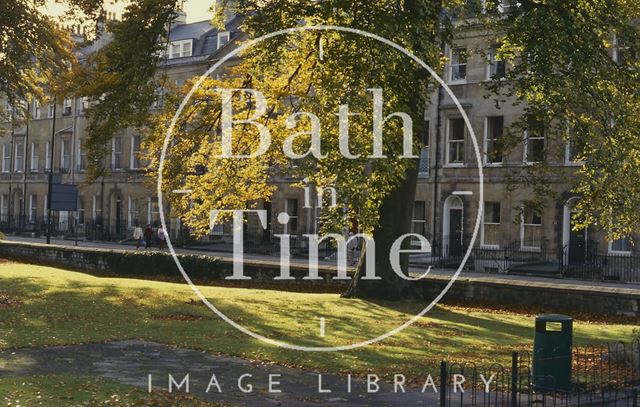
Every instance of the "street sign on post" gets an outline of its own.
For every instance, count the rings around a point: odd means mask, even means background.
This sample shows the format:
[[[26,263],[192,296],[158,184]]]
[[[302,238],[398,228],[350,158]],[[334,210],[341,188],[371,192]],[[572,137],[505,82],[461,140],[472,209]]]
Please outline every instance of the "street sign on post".
[[[77,211],[77,185],[59,184],[54,183],[51,187],[52,187],[52,193],[51,204],[50,209],[60,211]]]

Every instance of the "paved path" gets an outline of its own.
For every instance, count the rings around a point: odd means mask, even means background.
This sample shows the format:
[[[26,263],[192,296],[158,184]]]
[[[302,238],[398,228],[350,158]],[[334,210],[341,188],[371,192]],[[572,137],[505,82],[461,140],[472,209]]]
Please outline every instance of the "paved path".
[[[346,405],[353,406],[437,406],[438,396],[428,391],[424,393],[407,389],[407,393],[394,392],[392,385],[382,384],[378,393],[368,394],[366,382],[353,379],[351,394],[346,391],[347,378],[334,375],[322,374],[322,389],[331,389],[331,393],[318,393],[318,373],[270,365],[254,363],[239,358],[211,355],[194,350],[174,348],[151,342],[132,340],[102,344],[89,344],[40,348],[29,348],[0,351],[0,377],[57,374],[100,376],[143,388],[148,388],[148,378],[151,373],[154,388],[168,390],[169,373],[179,384],[188,372],[190,394],[205,399],[235,406],[259,406],[278,405],[295,407],[304,406]],[[247,372],[253,376],[242,379],[241,384],[254,386],[252,393],[243,393],[238,386],[238,379]],[[273,388],[280,389],[281,393],[269,393],[269,374],[274,375],[273,380],[281,382]],[[214,374],[222,392],[214,385],[206,392]],[[436,372],[427,372],[435,376]]]

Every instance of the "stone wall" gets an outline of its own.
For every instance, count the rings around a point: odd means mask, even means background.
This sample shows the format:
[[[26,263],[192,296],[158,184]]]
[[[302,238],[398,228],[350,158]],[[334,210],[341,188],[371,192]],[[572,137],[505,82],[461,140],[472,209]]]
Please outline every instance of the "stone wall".
[[[640,317],[640,286],[577,286],[555,283],[553,279],[544,282],[523,280],[519,281],[507,280],[488,276],[480,278],[459,278],[444,297],[443,302],[497,305],[515,305],[571,314],[576,312],[603,315],[619,315]],[[54,266],[86,272],[102,276],[122,277],[183,282],[182,277],[169,253],[154,251],[150,252],[140,251],[111,250],[17,242],[0,241],[0,258],[14,259],[22,262]],[[335,272],[333,267],[319,267],[319,274],[323,280],[303,280],[308,272],[305,266],[291,265],[291,275],[296,279],[288,281],[273,280],[280,272],[278,260],[269,261],[247,260],[244,266],[245,276],[251,276],[251,280],[240,281],[224,280],[232,274],[233,261],[210,256],[181,254],[179,259],[192,280],[197,284],[280,289],[295,291],[338,293],[344,291],[347,282],[331,279]],[[449,282],[449,277],[433,274],[428,279],[416,282],[425,299],[432,301]]]
[[[549,279],[548,282],[502,280],[498,277],[493,278],[459,278],[451,287],[443,299],[444,303],[469,304],[488,304],[493,306],[512,305],[538,310],[542,309],[551,312],[571,314],[577,312],[598,315],[640,317],[640,286],[629,285],[628,288],[605,286],[574,286],[556,283],[554,279]],[[425,299],[432,301],[444,288],[450,282],[449,278],[433,275],[428,280],[420,283],[420,287]]]
[[[0,258],[10,259],[28,263],[55,266],[102,276],[136,278],[154,280],[185,282],[169,252],[121,250],[66,246],[35,243],[0,241]],[[294,291],[331,292],[342,292],[349,281],[336,281],[331,278],[335,273],[335,268],[319,266],[319,275],[323,280],[304,280],[308,273],[307,267],[291,264],[290,273],[294,280],[280,281],[273,279],[280,274],[279,261],[245,260],[244,274],[252,280],[226,280],[225,277],[232,275],[234,261],[230,259],[194,254],[179,254],[178,256],[185,271],[194,282],[200,284],[263,288],[282,288]]]

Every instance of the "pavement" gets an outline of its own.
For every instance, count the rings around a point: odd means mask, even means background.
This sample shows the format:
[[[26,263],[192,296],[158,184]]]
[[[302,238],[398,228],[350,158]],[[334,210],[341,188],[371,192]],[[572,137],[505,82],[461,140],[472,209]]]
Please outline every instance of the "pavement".
[[[169,382],[173,377],[172,391],[178,391],[178,386],[188,374],[189,394],[207,400],[235,406],[259,407],[273,405],[297,407],[334,405],[345,405],[357,407],[372,406],[401,406],[405,405],[438,406],[438,396],[430,386],[423,394],[419,389],[404,388],[405,392],[391,384],[379,382],[379,390],[374,393],[368,391],[377,389],[375,385],[369,386],[366,381],[336,375],[320,373],[255,362],[233,357],[211,355],[197,350],[177,348],[148,341],[130,340],[108,343],[19,349],[0,351],[0,377],[63,374],[110,378],[129,385],[148,389],[151,381],[152,391],[169,390]],[[436,379],[439,372],[425,372]],[[185,392],[186,382],[179,390]],[[271,374],[271,392],[268,386]],[[351,381],[350,392],[348,385]]]

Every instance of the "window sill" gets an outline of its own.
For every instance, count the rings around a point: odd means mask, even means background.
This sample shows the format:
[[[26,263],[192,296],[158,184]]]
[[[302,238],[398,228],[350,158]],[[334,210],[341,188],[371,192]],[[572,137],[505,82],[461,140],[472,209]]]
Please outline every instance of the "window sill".
[[[485,244],[481,244],[480,247],[481,249],[492,250],[499,250],[501,246],[497,245]]]
[[[446,84],[451,86],[452,85],[464,85],[468,83],[469,82],[465,79],[466,80],[460,80],[450,81],[446,82]]]
[[[525,252],[530,252],[537,253],[541,252],[541,248],[539,247],[533,247],[521,246],[520,249],[520,251]]]
[[[442,167],[445,168],[458,168],[465,167],[465,163],[447,163]]]

